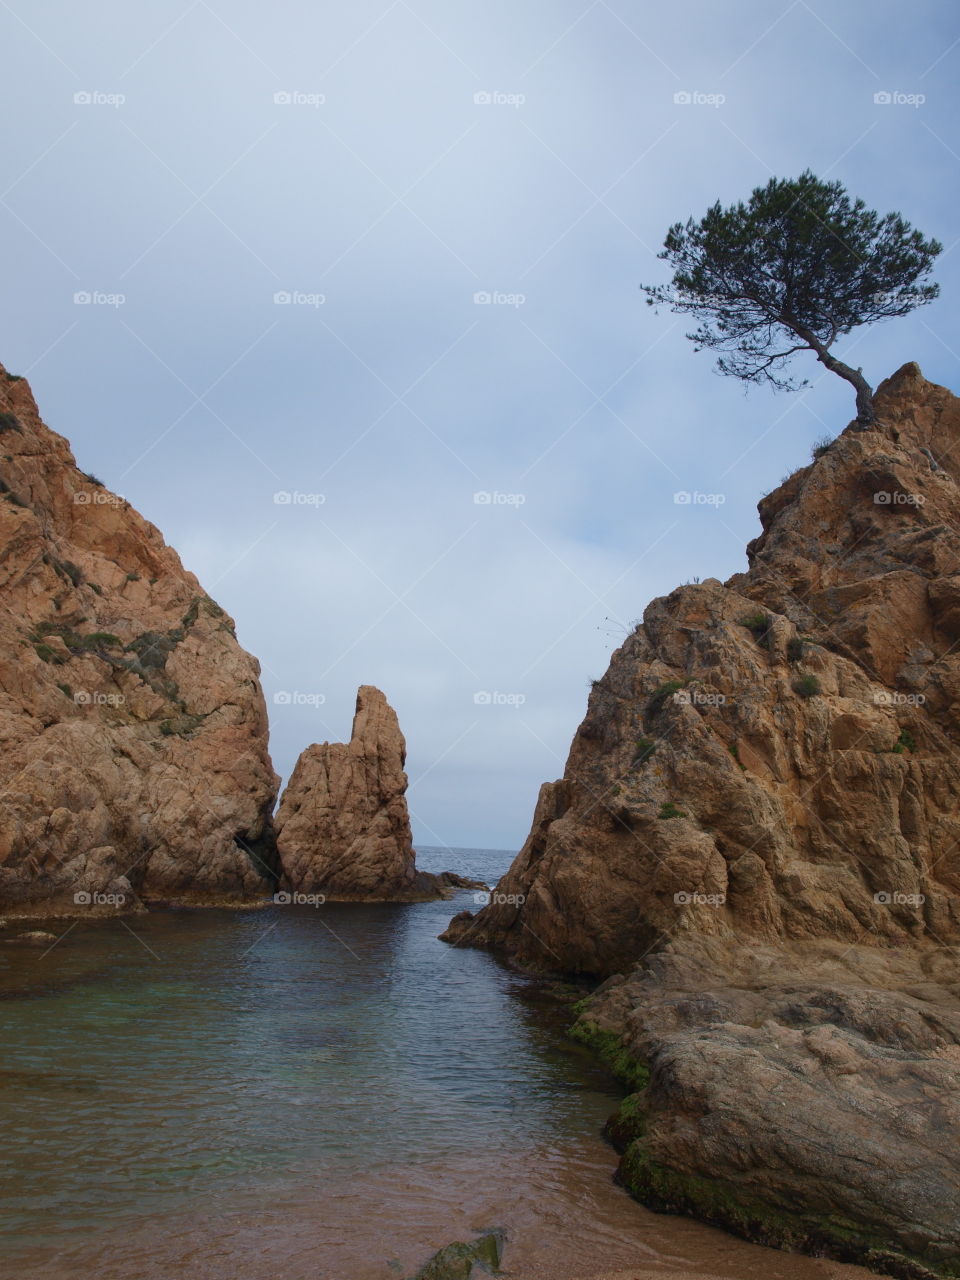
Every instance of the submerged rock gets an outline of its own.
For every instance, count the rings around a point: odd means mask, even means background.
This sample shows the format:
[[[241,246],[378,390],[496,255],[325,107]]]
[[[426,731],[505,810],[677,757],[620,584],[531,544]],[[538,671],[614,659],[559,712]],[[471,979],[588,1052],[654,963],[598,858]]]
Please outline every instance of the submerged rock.
[[[77,468],[67,441],[42,424],[29,385],[0,368],[0,584],[5,606],[0,619],[0,777],[0,908],[16,906],[17,914],[131,910],[142,900],[204,903],[254,900],[271,885],[271,817],[277,786],[267,749],[267,724],[257,662],[237,644],[231,619],[203,590],[158,532],[121,497]]]
[[[447,1246],[438,1251],[410,1280],[471,1280],[479,1274],[499,1275],[505,1233],[498,1229],[483,1235],[471,1243],[458,1242]]]
[[[748,547],[749,569],[724,583],[708,578],[652,602],[593,690],[561,780],[542,787],[529,838],[486,908],[457,915],[443,936],[455,944],[488,946],[531,968],[608,979],[585,1004],[576,1030],[636,1091],[610,1131],[626,1149],[620,1177],[652,1208],[691,1213],[761,1241],[857,1261],[900,1276],[960,1275],[960,836],[960,403],[909,364],[878,388],[874,427],[848,430],[759,504],[764,533]]]
[[[439,890],[447,896],[452,896],[460,890],[469,889],[481,891],[489,894],[490,888],[486,882],[457,874],[451,871],[446,871],[436,874],[424,873],[430,875]]]

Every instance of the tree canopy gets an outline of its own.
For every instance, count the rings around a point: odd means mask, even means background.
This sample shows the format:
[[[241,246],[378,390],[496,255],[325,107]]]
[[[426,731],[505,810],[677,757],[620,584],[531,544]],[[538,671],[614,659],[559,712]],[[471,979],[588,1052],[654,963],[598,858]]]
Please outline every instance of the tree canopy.
[[[938,297],[939,285],[925,282],[943,246],[913,228],[896,212],[880,215],[859,199],[852,199],[839,181],[824,182],[808,170],[795,179],[775,179],[753,191],[748,201],[724,208],[718,200],[700,220],[671,225],[659,256],[674,269],[669,286],[641,286],[650,305],[668,305],[673,312],[694,315],[701,323],[689,336],[698,349],[718,351],[717,370],[750,383],[768,383],[781,390],[794,390],[807,383],[786,374],[787,363],[800,351],[813,351],[820,362],[855,386],[859,419],[864,426],[873,420],[872,389],[860,370],[851,367],[830,353],[836,341],[858,326],[904,315]]]

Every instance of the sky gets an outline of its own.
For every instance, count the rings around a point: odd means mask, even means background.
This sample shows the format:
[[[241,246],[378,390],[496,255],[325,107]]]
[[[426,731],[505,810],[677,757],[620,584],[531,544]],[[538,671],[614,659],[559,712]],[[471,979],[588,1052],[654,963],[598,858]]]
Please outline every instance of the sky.
[[[709,353],[695,354],[683,319],[645,307],[640,285],[669,279],[657,253],[668,225],[808,167],[941,240],[940,300],[908,317],[851,334],[836,350],[875,384],[911,358],[934,380],[960,390],[957,318],[960,14],[952,0],[921,0],[908,11],[891,0],[750,0],[640,5],[621,0],[350,0],[75,2],[3,0],[3,306],[0,362],[30,379],[46,422],[71,440],[77,460],[153,522],[237,623],[240,642],[261,660],[275,766],[286,776],[306,744],[348,738],[358,684],[378,684],[396,708],[408,743],[409,806],[416,843],[516,849],[527,835],[540,782],[559,777],[589,690],[650,600],[695,577],[726,577],[745,568],[744,545],[759,532],[756,502],[854,416],[851,388],[804,356],[795,362],[811,386],[787,396],[716,376]]]

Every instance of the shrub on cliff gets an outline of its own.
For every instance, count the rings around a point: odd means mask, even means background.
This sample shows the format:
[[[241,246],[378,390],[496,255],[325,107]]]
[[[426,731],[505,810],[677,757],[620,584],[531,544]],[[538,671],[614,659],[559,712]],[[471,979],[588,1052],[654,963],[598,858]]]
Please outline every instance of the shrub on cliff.
[[[792,683],[793,691],[800,697],[804,699],[808,699],[821,693],[821,686],[817,677],[811,674],[800,677]]]

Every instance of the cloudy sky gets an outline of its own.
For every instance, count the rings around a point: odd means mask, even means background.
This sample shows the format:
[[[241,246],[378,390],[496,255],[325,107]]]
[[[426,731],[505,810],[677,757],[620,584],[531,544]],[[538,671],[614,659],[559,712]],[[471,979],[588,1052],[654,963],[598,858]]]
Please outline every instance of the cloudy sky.
[[[810,360],[811,389],[794,397],[744,391],[692,350],[680,319],[648,310],[637,286],[667,279],[656,253],[669,223],[808,167],[942,239],[942,300],[908,318],[853,335],[838,352],[876,382],[911,358],[932,378],[960,389],[957,289],[960,15],[951,0],[853,0],[632,3],[627,0],[350,0],[71,2],[2,0],[0,25],[5,50],[2,363],[30,378],[47,422],[71,439],[78,461],[151,518],[237,622],[241,642],[261,659],[277,768],[286,775],[306,743],[347,736],[358,683],[379,684],[397,708],[408,743],[411,811],[418,843],[517,848],[527,832],[539,782],[559,776],[589,685],[650,599],[695,576],[723,578],[745,566],[743,545],[758,532],[755,501],[852,417],[851,389]],[[680,491],[722,495],[722,503],[676,504]]]

